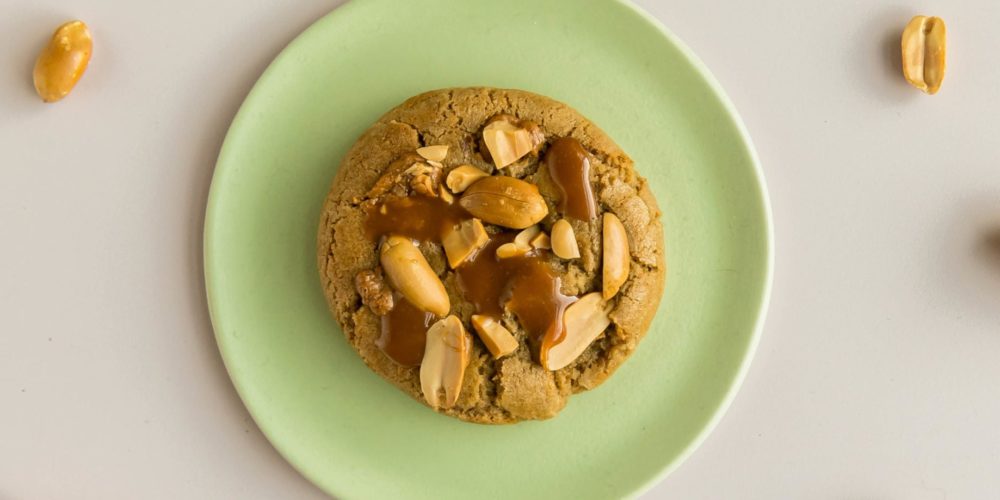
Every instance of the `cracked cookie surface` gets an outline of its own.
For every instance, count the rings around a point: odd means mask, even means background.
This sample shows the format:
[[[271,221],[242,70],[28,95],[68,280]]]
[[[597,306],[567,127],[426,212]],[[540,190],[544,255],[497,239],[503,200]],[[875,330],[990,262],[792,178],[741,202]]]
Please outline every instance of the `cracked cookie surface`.
[[[447,192],[447,174],[461,166],[473,167],[492,177],[513,177],[535,186],[547,209],[537,225],[546,245],[554,225],[569,225],[578,245],[578,258],[566,259],[548,256],[544,263],[558,277],[559,295],[577,299],[602,290],[602,272],[607,265],[601,224],[607,213],[618,219],[627,241],[622,282],[610,298],[593,297],[605,307],[608,323],[566,366],[550,371],[539,360],[538,346],[514,314],[504,313],[497,320],[518,342],[498,359],[474,331],[472,317],[482,311],[463,293],[462,277],[438,240],[414,237],[420,254],[445,288],[450,315],[458,318],[472,338],[457,398],[451,406],[436,408],[439,412],[468,421],[497,424],[554,417],[573,393],[595,388],[612,374],[632,353],[650,325],[661,296],[666,269],[662,228],[658,206],[644,179],[634,171],[632,160],[603,132],[573,109],[546,97],[524,91],[487,88],[456,88],[428,92],[411,98],[385,114],[360,137],[341,162],[322,212],[318,234],[317,254],[322,286],[330,307],[348,341],[371,369],[425,405],[427,400],[421,389],[420,360],[388,355],[383,337],[388,311],[398,308],[416,323],[433,319],[392,294],[380,267],[380,242],[369,221],[373,207],[394,206],[386,201],[417,196],[459,199],[449,206],[459,207],[463,196],[470,200],[476,193]],[[593,193],[591,217],[564,217],[566,193],[550,173],[546,158],[554,142],[566,138],[576,140],[590,164],[586,182]],[[484,129],[493,131],[499,119],[516,125],[495,133],[523,130],[522,137],[510,132],[510,140],[527,140],[515,156],[500,158],[491,152],[504,137],[485,135],[493,144],[484,144]],[[449,146],[441,162],[420,159],[417,149],[437,145]],[[488,236],[499,238],[503,228],[486,223]],[[423,349],[423,339],[414,339],[412,349]],[[388,219],[386,232],[400,221]],[[542,240],[533,232],[532,241]]]

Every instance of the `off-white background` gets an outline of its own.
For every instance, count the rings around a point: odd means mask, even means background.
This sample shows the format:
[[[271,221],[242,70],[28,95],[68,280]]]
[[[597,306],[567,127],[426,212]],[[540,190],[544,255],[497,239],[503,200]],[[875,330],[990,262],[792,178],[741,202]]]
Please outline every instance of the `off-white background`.
[[[726,88],[755,140],[769,183],[776,229],[775,288],[762,342],[743,388],[717,430],[679,470],[649,493],[647,498],[974,499],[1000,496],[1000,58],[1000,2],[989,0],[754,2],[645,0],[640,2],[694,49]],[[257,430],[229,383],[212,337],[202,284],[201,241],[203,210],[215,158],[229,121],[258,75],[287,42],[340,1],[240,1],[0,0],[0,314],[0,499],[219,498],[319,498],[323,495],[282,460]],[[34,96],[29,76],[35,55],[55,26],[74,16],[90,22],[96,41],[94,60],[77,90],[61,104],[44,105]],[[949,73],[941,93],[930,98],[906,86],[898,74],[897,37],[908,18],[919,11],[943,16],[949,29]]]

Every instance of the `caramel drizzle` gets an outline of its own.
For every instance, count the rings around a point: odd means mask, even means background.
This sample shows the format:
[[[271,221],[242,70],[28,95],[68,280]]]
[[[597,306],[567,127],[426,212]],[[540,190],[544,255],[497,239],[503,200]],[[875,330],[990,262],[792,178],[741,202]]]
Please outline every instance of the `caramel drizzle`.
[[[433,314],[422,311],[397,293],[394,297],[395,306],[389,313],[381,317],[381,335],[376,341],[376,345],[389,357],[403,366],[418,366],[422,361],[425,345],[427,331],[435,318]]]
[[[422,241],[440,241],[442,233],[447,227],[467,217],[463,209],[456,204],[449,204],[438,198],[416,195],[405,197],[390,197],[377,204],[368,207],[364,226],[367,238],[375,243],[382,237],[390,234],[403,236]],[[395,307],[387,314],[381,317],[381,333],[375,344],[387,355],[402,366],[419,366],[423,357],[427,330],[435,318],[433,314],[423,312],[396,292],[394,298]]]
[[[511,310],[528,333],[531,341],[537,346],[548,347],[557,343],[563,334],[563,314],[567,306],[576,301],[576,297],[561,294],[561,281],[541,256],[541,251],[532,251],[524,256],[501,259],[496,258],[496,247],[514,240],[515,233],[505,232],[494,236],[480,251],[457,270],[457,280],[461,293],[476,309],[477,314],[490,315],[499,321],[507,307]]]
[[[542,352],[559,343],[564,336],[563,317],[566,308],[578,299],[561,293],[561,281],[543,257],[543,252],[535,250],[523,256],[504,259],[496,258],[496,247],[514,240],[515,232],[505,231],[491,237],[489,243],[456,270],[458,286],[463,297],[474,305],[477,314],[492,315],[498,322],[508,308],[528,333],[529,341]],[[458,202],[450,204],[438,198],[417,195],[405,197],[390,197],[367,208],[365,230],[367,238],[374,243],[387,234],[400,235],[422,241],[440,242],[444,230],[470,217]],[[576,139],[562,138],[552,142],[545,159],[550,175],[562,192],[559,209],[568,216],[583,220],[591,220],[596,217],[596,206],[589,180],[590,162],[586,152]],[[389,357],[404,366],[418,366],[422,359],[426,333],[435,316],[421,311],[397,294],[396,307],[381,319],[381,335],[376,343]]]
[[[546,153],[545,160],[550,176],[559,188],[561,192],[559,210],[566,215],[584,221],[594,220],[597,214],[595,198],[589,179],[590,161],[586,151],[578,141],[572,138],[565,137],[554,140]]]
[[[416,240],[440,242],[444,230],[469,216],[457,203],[449,204],[439,198],[415,195],[407,197],[392,197],[367,209],[365,225],[366,235],[370,241],[377,241],[382,236],[390,234],[408,237]]]

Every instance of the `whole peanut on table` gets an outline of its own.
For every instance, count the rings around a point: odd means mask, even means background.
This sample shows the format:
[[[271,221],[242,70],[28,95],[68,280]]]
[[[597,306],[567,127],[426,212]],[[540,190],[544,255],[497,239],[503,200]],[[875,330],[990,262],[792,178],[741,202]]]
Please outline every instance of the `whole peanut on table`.
[[[70,93],[86,70],[91,57],[93,42],[88,27],[84,22],[76,20],[65,23],[57,28],[49,42],[39,55],[34,67],[33,76],[35,90],[44,102],[57,102]]]

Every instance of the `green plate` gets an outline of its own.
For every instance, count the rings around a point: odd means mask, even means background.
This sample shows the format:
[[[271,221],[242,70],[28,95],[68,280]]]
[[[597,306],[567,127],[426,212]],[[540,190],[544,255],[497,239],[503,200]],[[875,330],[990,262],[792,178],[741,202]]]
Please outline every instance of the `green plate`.
[[[262,75],[235,118],[220,153],[208,203],[205,233],[205,265],[209,304],[219,347],[235,386],[262,431],[285,458],[324,491],[345,498],[607,498],[636,495],[677,466],[707,434],[727,406],[746,371],[758,339],[769,290],[772,254],[769,210],[762,175],[746,131],[718,85],[688,49],[653,20],[630,4],[612,1],[355,0],[321,19],[290,44]],[[323,301],[315,263],[315,237],[320,209],[339,160],[363,130],[403,99],[432,88],[479,85],[525,89],[569,103],[606,131],[633,158],[663,207],[669,269],[666,289],[656,320],[634,356],[599,389],[573,397],[563,412],[552,420],[505,426],[473,425],[433,413],[369,371],[345,340]]]

